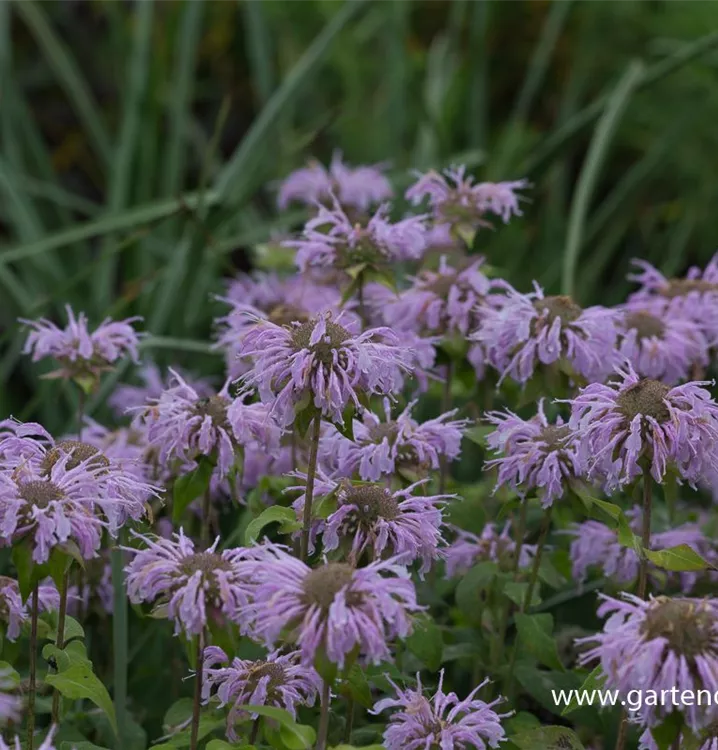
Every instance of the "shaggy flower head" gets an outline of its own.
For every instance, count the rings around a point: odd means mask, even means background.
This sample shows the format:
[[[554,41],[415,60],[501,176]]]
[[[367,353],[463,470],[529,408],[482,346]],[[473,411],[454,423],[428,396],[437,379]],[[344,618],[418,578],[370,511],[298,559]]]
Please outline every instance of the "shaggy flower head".
[[[432,562],[440,557],[440,546],[444,541],[441,535],[443,501],[455,496],[442,495],[432,496],[414,494],[417,487],[429,480],[423,480],[404,489],[393,492],[382,485],[341,482],[337,495],[337,509],[326,520],[323,533],[323,540],[326,551],[337,549],[344,540],[350,543],[349,559],[354,565],[360,561],[365,551],[370,550],[371,558],[376,560],[391,556],[399,556],[406,564],[421,559],[420,575],[430,570]]]
[[[409,327],[417,332],[444,335],[460,334],[465,335],[479,325],[480,308],[491,294],[495,286],[480,270],[483,259],[476,260],[465,267],[456,269],[448,264],[446,257],[442,256],[438,271],[424,271],[412,279],[412,285],[398,297],[389,300],[383,316],[388,324],[400,328]]]
[[[406,191],[405,198],[417,206],[428,198],[436,223],[465,228],[491,227],[486,215],[492,214],[501,218],[504,223],[508,223],[512,216],[522,216],[518,202],[523,198],[516,191],[530,187],[527,180],[496,183],[489,182],[474,184],[473,177],[466,175],[466,166],[460,166],[447,169],[440,173],[433,171],[423,174],[419,173],[419,180]]]
[[[535,293],[522,294],[510,288],[500,308],[486,306],[482,312],[482,323],[472,339],[483,344],[488,362],[501,373],[501,381],[507,376],[520,383],[527,383],[539,365],[549,366],[566,360],[575,371],[589,380],[602,380],[613,368],[617,332],[615,326],[615,312],[601,307],[582,308],[568,296],[545,296],[541,288],[535,284]]]
[[[276,546],[264,545],[264,554],[242,566],[251,584],[251,604],[239,611],[246,631],[270,647],[285,639],[288,631],[300,650],[302,665],[311,665],[319,652],[323,651],[331,662],[343,667],[346,657],[356,649],[361,657],[375,664],[391,658],[390,640],[406,637],[411,631],[411,613],[421,610],[416,601],[416,593],[407,571],[396,558],[375,563],[356,570],[346,563],[330,562],[313,569]]]
[[[628,278],[641,284],[641,288],[629,298],[630,304],[634,302],[648,306],[663,318],[675,318],[693,320],[702,330],[712,345],[718,337],[718,253],[711,260],[704,270],[694,267],[690,269],[684,278],[667,278],[654,267],[645,261],[635,259],[634,264],[642,271]]]
[[[278,207],[284,211],[292,202],[298,202],[313,206],[318,203],[328,203],[335,195],[342,205],[363,213],[367,211],[371,205],[387,200],[393,193],[390,183],[383,173],[384,165],[351,167],[342,161],[341,152],[335,152],[328,170],[318,162],[312,162],[306,167],[291,173],[280,186],[278,197]]]
[[[495,524],[490,523],[485,526],[481,534],[477,535],[463,529],[454,527],[457,536],[455,541],[447,547],[444,553],[447,577],[451,578],[463,575],[478,562],[490,561],[498,563],[501,568],[507,570],[511,568],[516,548],[516,544],[510,533],[510,523],[507,522],[501,532],[497,532]],[[525,543],[521,547],[519,562],[519,569],[525,569],[530,567],[537,551],[537,546]]]
[[[579,658],[583,665],[598,659],[606,678],[605,689],[619,691],[624,696],[631,690],[667,690],[690,691],[694,696],[700,688],[714,693],[718,687],[718,600],[658,597],[645,601],[629,594],[624,594],[624,602],[602,595],[603,602],[598,609],[598,616],[608,616],[603,632],[576,640],[578,644],[595,644]],[[672,709],[671,705],[649,705],[646,701],[636,714],[644,725],[653,726],[661,722]],[[684,705],[683,712],[686,723],[692,730],[698,730],[711,723],[704,706]]]
[[[40,745],[36,745],[36,750],[57,750],[56,745],[52,743],[56,732],[56,727],[51,728],[46,737]],[[20,739],[17,735],[13,740],[9,740],[10,744],[6,744],[6,742],[0,735],[0,750],[20,750],[23,746]]]
[[[11,418],[0,421],[0,466],[4,469],[17,467],[24,463],[41,460],[48,446],[54,442],[52,437],[39,423],[23,423]]]
[[[271,407],[270,411],[282,426],[293,424],[296,406],[305,405],[311,401],[324,417],[335,422],[343,422],[342,413],[349,403],[359,406],[359,395],[390,394],[402,385],[402,371],[408,369],[411,356],[401,345],[398,336],[389,328],[375,328],[356,335],[342,325],[339,320],[328,314],[316,317],[304,323],[294,323],[290,326],[279,326],[268,321],[260,321],[244,338],[241,355],[253,358],[253,369],[242,377],[243,386],[258,389],[261,400]]]
[[[65,329],[61,329],[54,323],[45,319],[34,321],[20,319],[31,328],[22,353],[32,353],[32,361],[38,361],[50,356],[61,364],[61,369],[52,373],[53,377],[95,380],[102,372],[112,369],[111,365],[125,355],[130,355],[134,361],[138,361],[139,337],[131,325],[141,318],[132,318],[121,321],[104,320],[96,330],[90,332],[86,316],[81,312],[76,318],[69,304],[66,308],[69,323]]]
[[[640,376],[662,381],[671,386],[688,378],[695,368],[703,370],[707,367],[709,344],[698,323],[687,318],[682,318],[667,310],[663,314],[634,302],[621,308],[617,324],[619,332],[618,349],[621,356],[630,363]]]
[[[672,388],[659,381],[639,377],[629,365],[625,371],[617,370],[621,379],[607,384],[594,383],[582,389],[576,398],[567,402],[572,405],[571,428],[576,434],[581,462],[588,467],[589,476],[602,480],[608,490],[633,482],[642,472],[641,459],[649,460],[652,477],[660,484],[669,468],[674,467],[691,485],[695,484],[709,468],[715,465],[715,447],[718,440],[718,407],[707,390],[701,387],[706,382],[693,382]]]
[[[321,679],[313,668],[304,666],[299,663],[300,652],[282,653],[275,651],[259,661],[243,660],[236,657],[231,660],[221,648],[210,645],[204,652],[203,698],[206,703],[214,692],[220,701],[220,706],[231,705],[227,720],[227,737],[232,741],[239,740],[234,726],[243,719],[256,718],[257,714],[248,714],[242,705],[262,705],[285,709],[295,718],[297,706],[313,706],[322,683]]]
[[[331,268],[345,271],[363,264],[375,268],[381,268],[392,262],[420,259],[426,248],[426,228],[423,216],[413,216],[393,223],[386,217],[387,209],[383,206],[365,223],[352,222],[336,200],[332,208],[320,207],[317,215],[306,223],[300,239],[284,241],[283,246],[296,249],[296,264],[300,271],[305,272],[313,268]]]
[[[412,401],[395,419],[391,419],[391,406],[389,400],[384,400],[384,420],[372,412],[364,410],[361,421],[353,420],[353,441],[334,429],[329,429],[320,444],[320,454],[326,463],[332,462],[341,476],[350,477],[356,474],[364,481],[378,481],[385,476],[391,476],[402,469],[424,473],[431,469],[439,470],[441,457],[453,462],[460,455],[462,435],[469,421],[452,419],[457,409],[420,424],[410,416],[417,401]]]
[[[497,427],[486,439],[490,448],[501,456],[485,462],[486,467],[496,467],[498,471],[497,487],[507,485],[523,496],[533,489],[540,494],[543,507],[548,507],[563,496],[568,481],[581,473],[581,466],[569,426],[559,417],[554,425],[545,416],[542,398],[538,405],[538,413],[529,420],[523,420],[511,411],[489,413],[487,419]]]
[[[485,750],[489,748],[498,748],[501,742],[505,740],[505,733],[500,721],[512,714],[497,714],[493,707],[502,702],[502,697],[488,704],[474,696],[488,683],[488,679],[474,689],[463,701],[454,692],[444,693],[442,688],[444,673],[442,669],[437,690],[431,698],[424,696],[420,677],[417,673],[417,688],[402,690],[389,679],[397,694],[396,698],[385,698],[375,704],[372,713],[377,714],[387,709],[396,708],[401,709],[392,715],[383,735],[383,743],[387,750],[428,750],[433,747],[445,750]]]
[[[0,575],[0,621],[7,624],[6,638],[11,641],[15,641],[19,637],[23,623],[29,620],[28,602],[23,603],[18,584],[16,580]],[[38,586],[38,604],[40,612],[55,610],[59,608],[60,597],[55,585],[49,580]]]
[[[231,399],[228,392],[229,382],[215,395],[203,397],[174,371],[174,385],[165,391],[151,408],[148,434],[149,442],[159,447],[159,460],[164,466],[178,460],[181,469],[190,469],[200,456],[216,456],[218,475],[221,479],[229,474],[236,461],[236,451],[243,446],[262,447],[271,452],[278,450],[280,431],[269,415],[266,408],[260,404],[246,404],[240,399]]]
[[[575,525],[568,533],[573,537],[570,550],[572,562],[572,576],[579,581],[586,580],[589,570],[594,567],[601,569],[604,575],[625,586],[636,580],[639,572],[640,561],[635,549],[619,544],[617,531],[598,521],[592,520]],[[673,529],[651,534],[651,550],[669,549],[681,545],[687,545],[696,551],[700,556],[714,564],[718,561],[718,555],[711,541],[701,530],[697,524],[685,524]],[[684,594],[688,594],[707,573],[701,571],[668,574],[667,583],[678,583]],[[642,509],[636,506],[627,512],[632,530],[640,535],[642,524]],[[666,572],[649,564],[649,575],[661,585],[666,586]]]
[[[240,561],[248,554],[248,550],[234,549],[217,552],[219,539],[206,551],[196,551],[194,544],[180,529],[179,534],[174,534],[175,540],[133,534],[148,546],[144,549],[124,548],[136,556],[126,568],[128,596],[133,603],[150,602],[166,607],[167,616],[174,621],[176,633],[183,632],[189,636],[198,635],[207,627],[208,618],[215,612],[220,612],[232,621],[236,621],[240,610],[247,605],[245,588],[240,571]]]

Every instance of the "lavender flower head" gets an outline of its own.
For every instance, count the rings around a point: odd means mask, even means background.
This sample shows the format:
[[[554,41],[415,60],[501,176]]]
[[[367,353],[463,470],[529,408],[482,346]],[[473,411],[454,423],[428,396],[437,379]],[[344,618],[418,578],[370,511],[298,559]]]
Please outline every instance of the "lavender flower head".
[[[493,708],[505,700],[501,697],[488,704],[474,696],[490,681],[485,680],[470,693],[464,700],[460,700],[456,694],[443,692],[443,669],[440,673],[437,690],[431,698],[424,697],[420,675],[417,673],[417,689],[402,689],[389,679],[397,694],[395,698],[385,698],[375,704],[372,713],[377,714],[391,708],[401,709],[392,715],[383,735],[383,743],[387,750],[425,750],[436,747],[442,750],[464,750],[496,748],[506,739],[501,720],[512,714],[498,714]]]
[[[576,398],[568,401],[573,407],[569,425],[576,435],[581,463],[587,467],[589,477],[601,480],[608,490],[631,483],[642,473],[641,459],[649,460],[651,476],[660,483],[671,466],[693,486],[716,461],[714,456],[718,432],[718,407],[708,391],[702,387],[707,382],[692,382],[672,388],[657,380],[640,378],[629,364],[625,370],[616,370],[621,379],[607,384],[594,383],[582,389]]]
[[[76,318],[69,304],[66,308],[68,320],[67,328],[62,329],[47,319],[33,321],[22,319],[20,321],[31,328],[23,350],[25,354],[32,353],[32,361],[36,362],[47,357],[52,357],[60,363],[61,368],[53,373],[53,377],[82,379],[90,378],[94,381],[101,372],[112,369],[110,365],[128,354],[137,363],[139,338],[131,324],[142,318],[131,318],[121,321],[104,320],[96,330],[90,332],[85,314],[81,312]]]
[[[401,387],[403,371],[409,368],[410,353],[400,345],[399,337],[390,328],[373,328],[356,335],[343,326],[343,317],[335,318],[326,313],[304,323],[281,327],[268,321],[260,321],[244,338],[241,355],[253,358],[253,368],[240,379],[245,388],[257,388],[262,402],[270,406],[270,412],[283,427],[293,423],[296,409],[312,403],[324,417],[335,422],[343,422],[343,410],[351,403],[358,407],[360,395],[389,394]]]
[[[297,706],[313,706],[322,683],[321,679],[313,668],[299,664],[299,651],[283,654],[278,651],[270,653],[264,659],[253,661],[236,658],[230,659],[220,647],[210,646],[204,651],[203,699],[206,703],[213,692],[218,697],[220,706],[231,705],[227,720],[227,736],[230,741],[238,741],[235,725],[243,719],[256,718],[257,714],[249,714],[242,705],[262,705],[280,708],[287,711],[295,718]]]
[[[486,461],[485,467],[498,469],[497,488],[506,484],[522,496],[531,491],[538,491],[543,507],[548,507],[563,496],[568,482],[582,473],[582,467],[570,428],[559,416],[553,425],[546,417],[542,398],[538,404],[537,414],[528,420],[523,420],[511,411],[489,413],[486,419],[497,427],[487,438],[488,445],[499,457]]]
[[[11,641],[15,641],[19,637],[22,625],[30,619],[27,603],[23,603],[19,588],[18,582],[13,579],[0,575],[0,621],[7,623],[6,637]],[[59,610],[60,596],[55,586],[49,579],[38,586],[38,608],[40,612]]]
[[[456,539],[446,548],[444,555],[446,562],[446,574],[448,578],[453,578],[464,574],[478,562],[496,562],[502,569],[509,570],[512,566],[512,562],[515,555],[516,544],[510,533],[511,525],[508,521],[499,533],[494,523],[487,523],[480,535],[455,527]],[[519,569],[526,569],[531,566],[537,550],[537,545],[524,543],[521,547],[519,558]]]
[[[473,177],[466,176],[466,166],[457,166],[445,170],[441,173],[432,170],[423,175],[419,172],[419,180],[406,191],[405,198],[415,205],[421,204],[427,198],[433,211],[434,219],[438,224],[448,224],[455,228],[462,227],[473,229],[492,226],[487,220],[488,213],[497,216],[506,224],[514,216],[522,216],[518,203],[523,197],[516,192],[530,187],[526,179],[509,182],[493,183],[487,182],[474,184]]]
[[[135,556],[126,568],[128,597],[132,603],[152,602],[166,609],[167,615],[175,624],[175,633],[185,632],[188,636],[201,634],[207,626],[208,618],[219,612],[235,623],[241,611],[247,604],[247,596],[240,563],[249,554],[248,550],[234,549],[217,552],[219,537],[206,551],[196,551],[194,544],[181,529],[172,540],[158,537],[152,538],[134,533],[134,536],[147,544],[145,549],[123,548]]]
[[[204,398],[175,372],[171,371],[174,377],[174,384],[163,393],[152,408],[148,429],[148,440],[159,448],[159,459],[162,464],[169,465],[173,462],[179,462],[179,469],[191,469],[200,456],[215,456],[217,464],[217,477],[222,478],[229,474],[236,462],[236,451],[243,446],[261,447],[270,452],[275,452],[279,449],[280,430],[263,405],[259,404],[245,404],[242,399],[231,399],[228,392],[229,382],[216,394]]]
[[[15,468],[24,463],[42,460],[46,450],[53,442],[52,436],[38,423],[26,423],[11,418],[0,421],[0,467],[4,469]]]
[[[597,610],[600,617],[608,616],[603,632],[576,640],[577,644],[594,645],[578,659],[583,665],[598,659],[606,678],[605,689],[619,691],[624,696],[631,690],[667,690],[690,691],[694,696],[699,689],[708,689],[713,693],[718,687],[718,601],[714,599],[667,598],[663,596],[644,601],[631,594],[624,594],[621,601],[601,594],[603,601]],[[647,701],[635,714],[642,724],[650,727],[660,723],[674,707],[670,705],[650,705]],[[704,706],[684,705],[682,709],[686,723],[692,730],[699,730],[711,722]]]
[[[619,544],[617,531],[594,519],[576,525],[568,532],[573,538],[570,550],[573,577],[580,582],[585,581],[591,568],[600,568],[605,576],[624,586],[636,580],[639,572],[640,561],[635,549]],[[714,564],[718,561],[718,555],[711,541],[701,530],[697,524],[684,524],[676,528],[651,534],[651,550],[667,549],[681,545],[687,545],[696,551],[700,556]],[[661,585],[677,583],[684,594],[689,593],[701,578],[705,576],[705,572],[686,571],[666,576],[665,572],[649,563],[649,575]],[[638,505],[625,513],[629,518],[629,524],[634,533],[640,534],[642,526],[642,510]]]
[[[446,257],[442,255],[438,271],[424,271],[412,279],[412,286],[389,302],[384,312],[386,323],[401,328],[409,326],[417,332],[445,335],[459,334],[465,335],[479,325],[480,308],[491,295],[496,285],[485,276],[480,269],[484,261],[480,258],[462,268],[454,268],[448,264]]]
[[[330,562],[313,569],[274,545],[264,545],[264,554],[242,566],[251,584],[251,604],[240,611],[245,630],[271,648],[280,641],[294,640],[301,653],[301,664],[312,665],[319,651],[323,651],[331,662],[343,667],[347,656],[356,650],[362,658],[375,664],[391,658],[390,641],[398,637],[404,638],[412,631],[411,613],[419,611],[414,586],[405,567],[393,558],[356,569],[345,563]]]
[[[384,420],[378,415],[368,410],[363,412],[361,421],[353,420],[353,441],[334,429],[327,430],[320,443],[320,455],[326,463],[333,462],[339,476],[350,477],[356,474],[364,481],[379,481],[382,477],[391,476],[402,469],[424,471],[439,469],[442,456],[449,461],[457,460],[461,451],[461,440],[468,421],[452,419],[458,410],[454,410],[419,424],[411,415],[417,401],[412,401],[395,419],[391,419],[391,403],[384,399]]]
[[[663,318],[675,318],[692,320],[700,326],[712,346],[718,336],[718,254],[715,254],[704,270],[693,266],[684,278],[667,278],[648,262],[640,260],[632,261],[642,270],[628,278],[641,284],[641,288],[629,297],[629,304],[634,302],[648,306]]]
[[[621,356],[631,364],[640,376],[662,381],[671,386],[687,378],[697,368],[703,372],[708,364],[709,344],[699,324],[687,318],[682,318],[667,310],[662,313],[645,306],[635,303],[622,306],[617,322],[619,336],[617,349]]]
[[[316,216],[307,221],[300,239],[284,241],[283,246],[296,249],[296,265],[302,273],[314,268],[331,268],[345,271],[363,265],[375,268],[399,261],[415,260],[421,257],[426,248],[426,229],[424,216],[414,216],[392,223],[387,217],[387,208],[382,205],[366,223],[352,222],[336,200],[331,209],[321,205]]]
[[[519,383],[526,383],[540,365],[549,366],[566,360],[576,372],[589,380],[600,380],[610,373],[615,362],[614,355],[617,333],[614,320],[616,313],[605,308],[595,307],[583,309],[568,296],[546,296],[538,285],[534,283],[535,293],[523,294],[509,288],[507,296],[499,308],[487,306],[483,309],[481,325],[471,338],[483,345],[488,363],[501,373],[501,381],[508,376]]]
[[[284,211],[293,201],[312,206],[318,203],[327,203],[335,194],[342,205],[363,213],[372,205],[390,199],[393,193],[390,183],[383,173],[384,165],[351,167],[342,161],[342,156],[340,152],[335,151],[329,169],[317,162],[312,162],[306,167],[291,173],[280,186],[278,197],[278,207]]]
[[[91,610],[103,618],[114,613],[114,594],[111,567],[106,551],[102,551],[101,556],[86,563],[82,587],[72,583],[68,589],[68,613],[75,617],[82,612],[86,616]]]
[[[371,559],[377,560],[391,556],[400,556],[404,564],[421,560],[420,576],[426,573],[441,554],[440,546],[444,541],[441,532],[443,520],[442,511],[444,501],[455,496],[443,495],[430,496],[415,494],[416,488],[429,480],[424,480],[394,492],[379,484],[355,484],[345,481],[341,481],[337,495],[337,509],[327,517],[323,530],[324,549],[328,551],[335,550],[345,541],[350,548],[348,560],[356,565],[369,550]]]

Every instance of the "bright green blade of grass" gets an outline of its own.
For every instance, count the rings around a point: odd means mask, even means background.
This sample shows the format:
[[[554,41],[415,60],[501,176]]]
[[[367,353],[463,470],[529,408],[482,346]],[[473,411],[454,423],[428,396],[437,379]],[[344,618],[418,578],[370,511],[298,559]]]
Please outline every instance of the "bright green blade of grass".
[[[272,60],[271,35],[265,15],[264,0],[242,0],[241,5],[243,12],[247,53],[254,83],[254,88],[260,102],[265,105],[269,100],[274,88],[274,77]]]
[[[596,182],[620,118],[643,75],[644,67],[640,60],[631,63],[610,96],[604,113],[598,123],[577,182],[569,215],[568,228],[562,275],[562,293],[570,296],[574,294],[576,264],[583,239],[586,218]]]

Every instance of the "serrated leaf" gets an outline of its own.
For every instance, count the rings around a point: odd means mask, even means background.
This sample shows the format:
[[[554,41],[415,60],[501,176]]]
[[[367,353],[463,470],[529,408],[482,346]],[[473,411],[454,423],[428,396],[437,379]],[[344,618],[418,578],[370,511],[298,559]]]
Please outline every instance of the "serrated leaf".
[[[298,520],[294,509],[282,506],[271,506],[263,511],[259,516],[249,523],[245,532],[245,544],[250,545],[256,541],[261,531],[268,525],[272,523],[280,523],[280,533],[288,534],[301,528],[301,524]]]
[[[174,484],[172,513],[173,523],[179,523],[182,519],[186,508],[195,500],[203,495],[208,490],[214,466],[212,461],[207,456],[202,456],[193,470],[177,479]]]
[[[714,567],[687,544],[682,544],[669,548],[655,551],[649,550],[645,550],[646,556],[650,562],[657,566],[666,570],[679,572],[703,570]]]
[[[65,697],[71,700],[88,699],[104,712],[108,717],[116,734],[117,726],[113,703],[106,688],[88,666],[81,664],[75,664],[59,674],[47,674],[45,682],[55,688]]]
[[[521,645],[542,664],[550,668],[564,671],[564,667],[559,657],[556,642],[551,635],[553,630],[553,617],[549,614],[540,614],[530,615],[517,613],[515,618],[516,627],[521,638]]]
[[[574,731],[566,727],[554,726],[543,726],[508,738],[521,750],[586,750]]]
[[[409,651],[422,661],[431,672],[439,669],[442,663],[443,639],[441,630],[431,617],[424,615],[418,615],[414,620],[412,633],[404,640]]]

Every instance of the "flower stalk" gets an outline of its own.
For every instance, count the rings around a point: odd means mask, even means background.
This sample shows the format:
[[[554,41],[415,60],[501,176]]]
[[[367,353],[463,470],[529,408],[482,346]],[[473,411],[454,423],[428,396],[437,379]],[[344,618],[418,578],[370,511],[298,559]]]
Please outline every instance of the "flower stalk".
[[[321,421],[321,414],[317,413],[313,420],[308,471],[307,469],[306,491],[303,515],[303,525],[301,538],[300,555],[300,559],[305,563],[308,557],[308,553],[312,519],[312,510],[314,489],[317,466]]]

